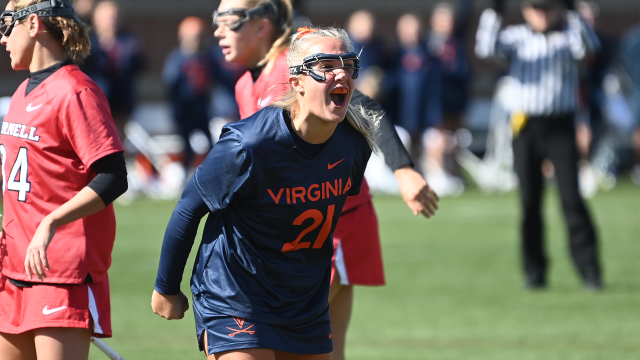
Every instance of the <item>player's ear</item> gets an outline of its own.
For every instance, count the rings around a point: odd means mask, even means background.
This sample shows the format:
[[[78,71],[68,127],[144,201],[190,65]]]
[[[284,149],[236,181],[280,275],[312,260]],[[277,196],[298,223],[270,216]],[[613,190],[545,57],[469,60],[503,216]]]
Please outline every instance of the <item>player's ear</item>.
[[[44,30],[44,27],[41,21],[37,15],[33,14],[32,14],[25,20],[25,25],[27,28],[29,32],[29,36],[33,38],[35,37]]]
[[[297,92],[302,95],[304,95],[304,87],[300,77],[296,76],[290,76],[289,79],[289,83],[292,88]]]
[[[273,26],[269,20],[265,18],[258,20],[256,29],[258,37],[271,36],[272,31],[271,31]]]

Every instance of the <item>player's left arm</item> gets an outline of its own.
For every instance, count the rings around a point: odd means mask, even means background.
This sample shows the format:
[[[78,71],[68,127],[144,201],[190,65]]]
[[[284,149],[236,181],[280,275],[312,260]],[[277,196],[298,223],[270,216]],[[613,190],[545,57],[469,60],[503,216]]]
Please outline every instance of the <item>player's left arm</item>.
[[[413,169],[414,164],[410,156],[404,147],[396,131],[390,116],[385,112],[383,107],[377,102],[356,89],[353,94],[352,103],[360,103],[365,109],[374,111],[382,115],[380,122],[380,132],[376,138],[376,142],[384,155],[385,163],[392,169],[399,184],[400,190],[404,200],[412,211],[416,216],[422,213],[425,217],[429,218],[434,215],[438,208],[438,204],[439,199],[437,195],[430,187],[424,178],[418,172]]]
[[[42,282],[46,277],[46,271],[50,271],[46,251],[54,236],[57,228],[61,226],[82,218],[92,215],[105,208],[105,204],[99,195],[89,187],[85,187],[72,198],[44,218],[38,227],[28,247],[24,264],[26,273],[30,280],[34,274]]]

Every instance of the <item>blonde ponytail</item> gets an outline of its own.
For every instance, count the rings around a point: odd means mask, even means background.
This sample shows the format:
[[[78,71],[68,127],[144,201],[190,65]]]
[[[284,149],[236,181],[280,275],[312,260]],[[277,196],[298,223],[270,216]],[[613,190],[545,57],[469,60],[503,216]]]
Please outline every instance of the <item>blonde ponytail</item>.
[[[360,104],[354,105],[349,103],[346,118],[353,127],[364,136],[373,153],[377,155],[381,155],[381,150],[375,141],[380,125],[380,121],[382,114],[374,111],[366,109]]]
[[[263,59],[257,64],[260,66],[264,65],[274,60],[283,52],[289,48],[289,38],[292,33],[293,23],[293,8],[290,0],[245,0],[245,6],[250,9],[269,3],[273,4],[275,11],[268,11],[255,17],[268,19],[271,23],[274,29],[273,42],[270,49]]]

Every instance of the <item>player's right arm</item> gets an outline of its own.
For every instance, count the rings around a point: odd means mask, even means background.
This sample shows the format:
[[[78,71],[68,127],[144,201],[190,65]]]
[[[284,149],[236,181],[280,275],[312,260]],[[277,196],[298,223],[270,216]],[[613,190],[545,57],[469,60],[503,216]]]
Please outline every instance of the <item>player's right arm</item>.
[[[200,221],[205,215],[224,209],[228,206],[235,194],[240,193],[243,185],[249,174],[248,158],[236,134],[230,129],[225,127],[219,141],[214,147],[187,185],[171,217],[164,236],[159,265],[154,291],[152,297],[152,308],[155,313],[170,320],[182,318],[188,307],[188,301],[180,289],[180,285],[186,263],[196,235]]]
[[[173,295],[166,295],[160,294],[157,290],[153,290],[152,299],[151,303],[153,311],[158,315],[168,320],[183,319],[185,313],[189,308],[189,302],[187,297],[181,291],[177,294]]]
[[[185,295],[179,290],[185,266],[197,232],[200,221],[210,210],[197,191],[192,178],[186,187],[172,215],[167,227],[163,241],[159,266],[154,291],[152,297],[152,308],[155,313],[169,320],[183,318],[185,313],[188,309],[188,301]]]

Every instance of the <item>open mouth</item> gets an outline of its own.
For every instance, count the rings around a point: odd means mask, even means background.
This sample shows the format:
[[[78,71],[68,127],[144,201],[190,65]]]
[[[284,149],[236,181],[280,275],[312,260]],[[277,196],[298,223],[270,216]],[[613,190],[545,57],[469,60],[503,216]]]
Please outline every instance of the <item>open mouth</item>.
[[[335,107],[342,107],[345,105],[348,92],[349,91],[345,88],[337,88],[332,91],[330,95],[331,101]]]

